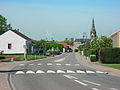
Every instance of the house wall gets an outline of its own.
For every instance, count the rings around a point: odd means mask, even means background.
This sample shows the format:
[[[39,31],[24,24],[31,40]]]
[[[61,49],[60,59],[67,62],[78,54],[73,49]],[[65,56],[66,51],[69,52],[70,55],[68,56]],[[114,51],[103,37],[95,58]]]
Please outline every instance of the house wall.
[[[120,31],[119,33],[112,37],[113,43],[113,47],[120,47]]]
[[[11,54],[24,53],[25,52],[24,45],[26,45],[26,40],[18,35],[11,31],[7,31],[7,32],[1,35],[0,38],[0,52],[3,51],[3,54]],[[8,43],[11,43],[12,44],[12,48],[10,49],[8,49]]]

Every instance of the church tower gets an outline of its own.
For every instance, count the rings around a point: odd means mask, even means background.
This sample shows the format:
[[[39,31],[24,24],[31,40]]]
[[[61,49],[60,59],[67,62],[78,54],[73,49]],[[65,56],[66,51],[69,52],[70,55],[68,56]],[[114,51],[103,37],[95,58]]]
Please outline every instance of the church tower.
[[[94,20],[94,17],[92,20],[92,27],[90,32],[90,36],[92,40],[94,37],[97,37],[96,32]]]

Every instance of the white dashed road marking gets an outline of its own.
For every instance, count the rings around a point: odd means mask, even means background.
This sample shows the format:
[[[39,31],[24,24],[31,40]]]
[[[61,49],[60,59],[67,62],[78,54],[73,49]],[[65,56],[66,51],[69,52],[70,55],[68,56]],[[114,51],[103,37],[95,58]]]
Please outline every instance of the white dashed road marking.
[[[76,69],[76,73],[81,73],[85,74],[86,72],[85,71],[77,70]]]
[[[24,66],[24,64],[19,64],[19,66]]]
[[[27,74],[34,74],[36,72],[30,70],[25,73]]]
[[[35,71],[35,72],[31,70],[26,71],[26,74],[33,73],[59,73],[57,74],[64,73],[72,73],[85,74],[94,74],[96,72],[90,71],[85,71],[87,72],[80,70],[74,70],[76,71],[72,70],[46,70],[48,71],[39,70]],[[100,84],[99,84],[85,80],[83,81],[89,83],[94,84],[100,86]],[[18,71],[14,74],[25,74],[25,72],[23,71]]]
[[[29,64],[31,66],[35,64]]]
[[[66,66],[70,66],[72,64],[65,64]]]
[[[76,82],[82,85],[86,86],[88,85],[80,81],[76,80],[73,80]]]
[[[82,81],[95,85],[100,86],[102,85],[94,82],[93,82],[85,80]]]
[[[69,79],[77,79],[79,78],[69,75],[63,75],[63,76],[68,78]]]
[[[65,58],[61,58],[61,59],[56,60],[53,62],[60,62],[65,60]]]
[[[36,73],[45,73],[45,72],[41,70],[37,70]]]
[[[47,63],[47,65],[52,65],[52,63]]]
[[[40,62],[38,65],[42,65]]]
[[[56,72],[52,70],[48,70],[47,73],[56,73]]]
[[[24,74],[24,72],[22,71],[18,71],[14,74]]]
[[[65,73],[65,71],[61,70],[57,70],[57,73]]]
[[[109,88],[112,90],[118,90],[120,89],[113,88]]]
[[[62,64],[58,63],[56,65],[60,66]]]
[[[98,90],[100,89],[94,88],[91,89],[94,90]]]
[[[67,73],[75,73],[75,71],[69,70],[67,70]]]
[[[93,71],[87,71],[85,72],[90,74],[91,73],[96,73]]]

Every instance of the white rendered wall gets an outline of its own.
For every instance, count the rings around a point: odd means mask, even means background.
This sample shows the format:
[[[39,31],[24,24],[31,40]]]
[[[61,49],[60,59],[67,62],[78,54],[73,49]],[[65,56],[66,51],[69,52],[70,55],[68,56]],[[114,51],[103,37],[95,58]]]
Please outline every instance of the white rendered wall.
[[[20,36],[13,32],[9,30],[10,31],[8,31],[0,36],[0,51],[4,51],[3,54],[13,54],[20,53],[24,53],[25,49],[24,50],[24,45],[26,45],[26,40]],[[12,48],[10,49],[8,49],[8,43],[11,43],[12,44]]]

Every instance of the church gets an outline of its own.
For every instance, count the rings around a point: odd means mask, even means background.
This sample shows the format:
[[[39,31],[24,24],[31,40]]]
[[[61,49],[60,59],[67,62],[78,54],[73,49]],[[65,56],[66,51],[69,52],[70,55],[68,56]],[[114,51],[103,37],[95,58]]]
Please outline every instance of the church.
[[[90,32],[90,38],[87,38],[87,34],[85,33],[83,33],[83,38],[75,39],[74,46],[77,47],[80,45],[85,44],[83,43],[89,42],[95,37],[97,37],[95,25],[94,18],[92,20],[92,26]]]

